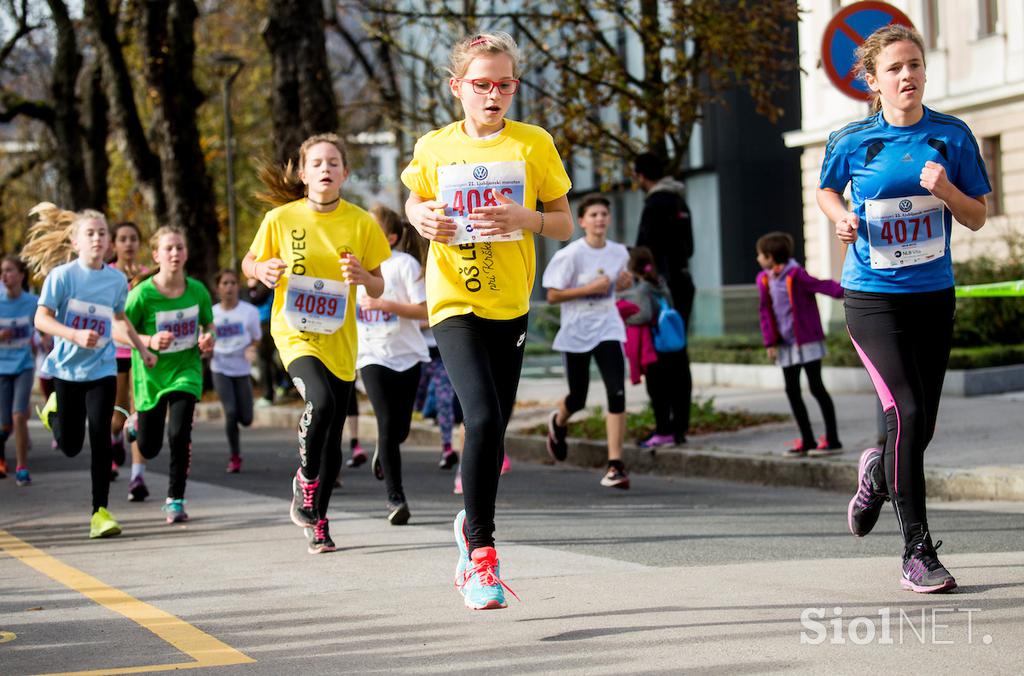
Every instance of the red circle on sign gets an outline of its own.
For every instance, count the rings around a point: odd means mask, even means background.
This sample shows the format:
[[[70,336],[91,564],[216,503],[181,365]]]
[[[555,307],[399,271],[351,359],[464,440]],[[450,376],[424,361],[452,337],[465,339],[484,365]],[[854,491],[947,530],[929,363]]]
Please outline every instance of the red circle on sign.
[[[859,36],[846,22],[850,15],[858,12],[870,10],[885,13],[891,17],[889,24],[900,24],[914,29],[913,23],[903,12],[887,3],[870,0],[864,0],[843,8],[833,16],[825,28],[821,48],[823,65],[827,76],[834,86],[849,97],[862,101],[871,101],[873,94],[865,92],[853,86],[852,82],[856,77],[856,73],[852,71],[840,74],[831,57],[831,44],[837,32],[841,32],[859,46],[869,36]]]

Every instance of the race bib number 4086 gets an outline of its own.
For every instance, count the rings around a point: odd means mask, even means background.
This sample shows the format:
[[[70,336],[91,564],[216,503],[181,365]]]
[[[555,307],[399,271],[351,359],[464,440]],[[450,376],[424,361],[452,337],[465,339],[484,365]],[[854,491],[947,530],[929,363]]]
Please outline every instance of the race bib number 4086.
[[[874,200],[866,200],[865,205],[870,251],[871,268],[884,269],[917,265],[941,258],[945,255],[944,203],[932,195]]]
[[[438,168],[438,178],[441,200],[446,203],[445,214],[456,221],[456,233],[447,244],[454,245],[476,242],[521,240],[523,235],[521,230],[506,234],[485,236],[478,234],[468,217],[477,207],[500,206],[497,195],[502,195],[520,205],[524,204],[526,166],[524,161],[506,161],[442,166]]]

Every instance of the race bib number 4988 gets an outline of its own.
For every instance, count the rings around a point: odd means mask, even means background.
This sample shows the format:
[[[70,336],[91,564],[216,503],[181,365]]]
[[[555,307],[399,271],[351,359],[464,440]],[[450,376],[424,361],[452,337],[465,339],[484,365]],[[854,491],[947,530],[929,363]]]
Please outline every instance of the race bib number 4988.
[[[506,161],[442,166],[438,168],[438,178],[441,200],[446,203],[445,214],[456,221],[456,233],[447,244],[454,245],[475,242],[521,240],[523,235],[521,230],[506,234],[485,236],[478,234],[469,216],[477,207],[500,206],[497,195],[501,195],[520,205],[524,204],[526,169],[524,161]]]

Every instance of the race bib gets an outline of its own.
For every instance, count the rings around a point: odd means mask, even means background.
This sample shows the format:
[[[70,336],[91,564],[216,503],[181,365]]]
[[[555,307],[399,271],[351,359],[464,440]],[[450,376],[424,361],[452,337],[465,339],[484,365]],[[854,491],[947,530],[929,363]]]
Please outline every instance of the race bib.
[[[7,338],[0,340],[0,349],[24,349],[30,345],[33,328],[33,322],[31,317],[19,317],[15,318],[6,318],[0,319],[0,329],[6,329],[8,332]]]
[[[171,344],[160,352],[164,354],[183,351],[198,344],[198,318],[199,308],[197,304],[186,308],[157,312],[155,318],[157,332],[168,331],[174,336]]]
[[[441,200],[446,203],[445,214],[455,220],[456,232],[448,244],[455,245],[478,242],[522,240],[523,235],[521,230],[506,234],[485,236],[478,235],[468,217],[476,207],[489,206],[500,206],[495,195],[500,193],[520,205],[524,204],[526,166],[524,161],[508,161],[450,165],[438,167],[438,178]]]
[[[362,308],[359,302],[364,294],[362,289],[357,297],[356,314],[357,327],[361,337],[376,339],[382,339],[394,334],[399,330],[399,318],[396,314],[377,309],[371,310]]]
[[[81,301],[76,299],[69,299],[64,321],[65,325],[77,330],[84,329],[95,331],[99,337],[97,343],[93,349],[99,349],[104,347],[111,341],[112,325],[114,313],[112,307],[95,303]]]
[[[871,265],[872,269],[885,269],[917,265],[941,258],[945,255],[944,203],[932,195],[875,200],[869,200],[865,202]]]
[[[614,279],[606,293],[590,295],[578,299],[577,309],[581,316],[586,317],[603,318],[615,308],[614,291]],[[601,269],[581,273],[577,281],[577,286],[584,286],[595,280],[598,276],[609,274]]]
[[[233,319],[229,317],[225,317],[221,322],[215,324],[215,332],[216,340],[214,346],[214,353],[220,355],[233,353],[243,349],[251,342],[247,335],[244,323]]]
[[[285,318],[291,329],[324,334],[333,334],[344,324],[349,286],[340,281],[297,275],[290,275],[287,282],[287,290],[285,308]]]

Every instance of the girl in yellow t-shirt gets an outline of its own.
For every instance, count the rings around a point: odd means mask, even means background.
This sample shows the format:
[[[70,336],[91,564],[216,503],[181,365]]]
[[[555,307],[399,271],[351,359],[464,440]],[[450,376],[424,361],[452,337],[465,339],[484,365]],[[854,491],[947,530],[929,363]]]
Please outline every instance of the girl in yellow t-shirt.
[[[390,256],[390,247],[379,226],[367,212],[340,198],[340,188],[348,176],[343,143],[335,134],[318,134],[305,140],[299,150],[299,170],[294,174],[290,162],[284,169],[267,167],[260,173],[268,191],[261,197],[278,206],[267,213],[242,264],[243,272],[274,289],[270,330],[282,360],[306,405],[297,426],[300,467],[293,481],[292,522],[307,529],[310,554],[335,551],[328,529],[327,508],[341,465],[340,440],[355,376],[356,330],[353,285],[364,285],[368,296],[379,297],[385,289],[379,265]]]
[[[464,410],[466,432],[462,469],[465,509],[455,517],[455,531],[460,553],[455,582],[470,609],[506,607],[493,538],[495,506],[505,430],[513,408],[522,362],[530,294],[535,278],[534,233],[562,241],[572,236],[573,223],[566,194],[572,186],[550,135],[542,128],[504,118],[518,88],[519,58],[516,42],[505,33],[474,35],[456,44],[450,57],[450,91],[462,104],[465,118],[421,137],[401,178],[411,192],[405,212],[420,234],[431,240],[426,275],[429,320],[442,358]]]

